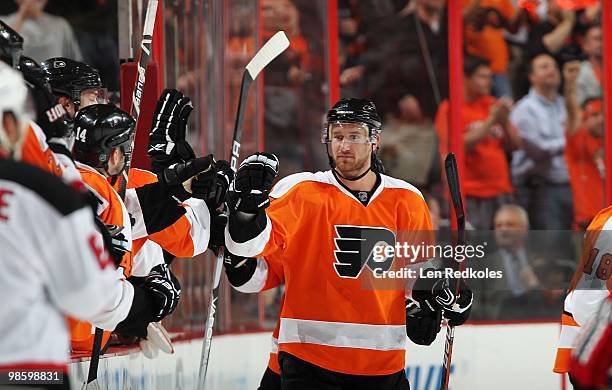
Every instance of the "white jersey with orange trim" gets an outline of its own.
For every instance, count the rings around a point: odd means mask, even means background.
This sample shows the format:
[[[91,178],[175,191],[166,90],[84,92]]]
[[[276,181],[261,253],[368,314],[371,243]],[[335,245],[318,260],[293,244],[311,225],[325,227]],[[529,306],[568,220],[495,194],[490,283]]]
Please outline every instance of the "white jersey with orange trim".
[[[283,308],[280,316],[279,349],[308,362],[335,372],[359,375],[383,375],[396,373],[404,369],[406,340],[405,317],[405,288],[401,283],[381,289],[372,288],[377,282],[374,272],[393,270],[400,262],[391,257],[378,262],[372,255],[373,250],[381,241],[393,247],[407,234],[423,232],[422,239],[431,238],[432,224],[427,206],[420,192],[413,186],[404,181],[383,175],[366,206],[336,179],[332,171],[294,174],[279,181],[270,194],[271,204],[257,221],[261,229],[255,237],[238,237],[239,224],[233,225],[232,216],[224,237],[228,250],[240,256],[278,256],[282,261],[286,289]]]
[[[28,164],[0,160],[0,245],[2,252],[0,259],[0,294],[3,298],[0,313],[0,369],[11,367],[65,368],[68,361],[69,337],[64,315],[68,315],[91,322],[102,328],[111,330],[128,315],[135,292],[130,283],[118,279],[112,262],[94,225],[91,210],[74,191],[59,179]]]
[[[568,372],[570,355],[581,332],[583,327],[587,324],[597,311],[603,301],[610,295],[612,266],[612,206],[602,210],[594,217],[585,234],[585,240],[583,252],[580,264],[581,269],[576,272],[583,272],[576,284],[566,296],[556,357],[553,371],[559,373]]]

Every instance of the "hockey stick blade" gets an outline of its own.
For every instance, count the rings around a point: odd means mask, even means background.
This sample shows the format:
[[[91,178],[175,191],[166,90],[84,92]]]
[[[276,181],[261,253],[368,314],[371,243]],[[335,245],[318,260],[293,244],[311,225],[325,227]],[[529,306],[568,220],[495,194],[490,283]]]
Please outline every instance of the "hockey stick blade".
[[[465,214],[461,195],[459,177],[456,159],[454,153],[450,153],[446,156],[445,163],[445,168],[449,190],[452,202],[457,220],[458,230],[463,230],[465,225]]]
[[[283,31],[279,31],[271,37],[256,54],[246,66],[246,69],[253,81],[261,71],[264,68],[276,57],[289,47],[289,41],[286,35]]]
[[[248,93],[250,87],[252,83],[263,69],[273,60],[289,47],[289,41],[286,35],[283,31],[279,31],[268,40],[249,62],[246,66],[243,74],[237,112],[232,145],[230,164],[231,168],[236,172],[240,148],[241,146],[242,126]]]

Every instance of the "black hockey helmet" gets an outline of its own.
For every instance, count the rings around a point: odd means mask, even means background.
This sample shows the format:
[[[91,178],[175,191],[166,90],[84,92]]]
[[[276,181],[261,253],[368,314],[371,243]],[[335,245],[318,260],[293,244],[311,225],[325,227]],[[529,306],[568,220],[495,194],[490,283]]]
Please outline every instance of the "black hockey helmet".
[[[86,90],[97,90],[101,99],[106,99],[106,91],[103,87],[99,72],[94,68],[84,63],[66,58],[60,57],[55,57],[42,62],[41,66],[45,73],[55,95],[64,95],[70,98],[79,109],[81,101],[81,93]],[[98,100],[98,103],[105,103],[108,101],[104,100]]]
[[[74,125],[76,138],[73,149],[73,154],[76,160],[96,168],[107,168],[108,160],[114,148],[121,148],[128,160],[131,152],[131,135],[135,127],[135,121],[128,113],[110,104],[94,104],[79,110],[74,120]]]
[[[66,111],[62,105],[58,103],[58,99],[54,95],[43,70],[37,62],[31,58],[22,55],[19,59],[18,69],[22,74],[30,91],[33,105],[32,110],[36,113],[35,121],[43,130],[47,138],[62,138],[68,136],[72,130],[72,123]]]
[[[355,98],[342,98],[334,105],[328,113],[326,121],[322,133],[322,142],[327,144],[330,140],[329,125],[333,123],[340,123],[344,122],[353,123],[362,123],[368,126],[370,138],[379,135],[382,129],[382,122],[380,117],[373,102],[365,99]]]
[[[0,59],[12,67],[16,68],[18,64],[19,58],[23,49],[23,38],[7,24],[0,20]]]
[[[366,125],[368,129],[368,133],[371,143],[375,143],[375,138],[381,134],[382,130],[382,121],[373,102],[366,99],[356,98],[341,98],[329,111],[321,135],[321,142],[327,145],[331,142],[330,124],[337,123],[362,123]],[[376,172],[383,173],[385,172],[383,165],[377,155],[377,150],[372,150],[371,169]],[[335,164],[327,148],[328,159],[331,167],[334,168]],[[348,180],[356,180],[364,176],[367,172],[366,170],[360,177]]]

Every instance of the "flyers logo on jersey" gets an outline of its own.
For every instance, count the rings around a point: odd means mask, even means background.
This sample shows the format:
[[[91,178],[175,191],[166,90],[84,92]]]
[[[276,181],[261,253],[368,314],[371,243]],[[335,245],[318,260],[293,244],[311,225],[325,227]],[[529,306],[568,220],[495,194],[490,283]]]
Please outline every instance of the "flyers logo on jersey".
[[[376,259],[373,252],[375,247],[379,245],[389,245],[394,247],[396,241],[395,234],[391,231],[385,228],[377,227],[368,227],[344,225],[335,225],[335,234],[334,241],[336,249],[334,252],[335,261],[333,265],[337,274],[343,278],[357,278],[366,266],[372,271],[379,269],[382,271],[388,271],[393,263],[394,257],[380,259]]]

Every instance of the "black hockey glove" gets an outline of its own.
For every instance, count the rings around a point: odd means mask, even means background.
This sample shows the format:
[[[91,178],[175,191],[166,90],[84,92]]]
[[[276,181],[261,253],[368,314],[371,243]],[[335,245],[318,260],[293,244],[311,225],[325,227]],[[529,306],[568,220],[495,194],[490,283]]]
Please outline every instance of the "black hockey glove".
[[[225,213],[214,210],[211,213],[211,225],[210,236],[209,240],[208,247],[211,250],[217,255],[221,247],[225,245],[225,239],[224,234],[228,219],[227,215]]]
[[[221,160],[213,163],[213,169],[205,173],[197,175],[193,180],[191,184],[193,197],[204,200],[211,211],[220,207],[225,201],[230,184],[234,177],[234,174],[228,162],[224,160]]]
[[[250,214],[255,214],[269,206],[270,201],[268,196],[274,180],[278,173],[278,167],[279,163],[278,159],[275,155],[268,153],[260,153],[258,152],[246,158],[242,163],[230,188],[230,192],[228,198],[228,204],[232,210],[239,211]]]
[[[142,288],[151,295],[153,296],[154,306],[152,322],[158,322],[174,311],[180,299],[181,293],[181,287],[179,281],[170,270],[167,264],[161,264],[152,268],[151,272],[147,276],[142,284]]]
[[[45,77],[44,71],[40,67],[35,61],[25,56],[21,56],[20,61],[19,68],[22,73],[32,97],[36,113],[35,122],[42,128],[47,138],[62,138],[68,136],[72,130],[72,123],[65,109],[59,102],[52,92],[51,87]]]
[[[157,174],[159,182],[167,189],[169,193],[175,196],[180,200],[183,201],[193,196],[192,183],[195,176],[209,173],[214,174],[213,168],[214,160],[212,155],[204,157],[196,158],[184,163],[177,163],[165,169]]]
[[[257,258],[250,258],[234,255],[226,251],[223,264],[228,280],[233,287],[240,287],[249,281],[252,277],[256,270],[257,264]]]
[[[96,227],[103,239],[104,246],[110,255],[113,262],[117,269],[120,265],[125,253],[130,251],[127,240],[122,232],[123,227],[115,225],[106,225],[98,216],[94,214],[94,220]]]
[[[434,278],[419,278],[416,282],[413,288],[412,296],[422,307],[425,305],[431,310],[443,310],[443,317],[449,320],[449,325],[454,326],[459,326],[466,322],[470,314],[473,297],[472,291],[463,278],[459,282],[459,295],[455,297],[455,292],[451,286],[455,286],[455,281],[444,278],[440,279]],[[427,269],[422,273],[426,274],[433,269]]]
[[[193,108],[191,100],[180,92],[173,89],[165,89],[162,93],[158,101],[155,111],[153,115],[152,126],[149,136],[148,153],[152,161],[152,170],[157,173],[174,164],[185,162],[195,158],[195,154],[193,150],[186,140],[187,124],[189,116]]]
[[[107,230],[110,238],[110,244],[109,251],[114,262],[117,268],[121,263],[121,262],[124,257],[125,253],[130,252],[130,247],[128,246],[128,242],[125,236],[122,232],[124,228],[123,226],[111,225],[106,225]]]
[[[406,332],[411,341],[419,345],[431,345],[440,331],[441,328],[442,310],[431,310],[425,305],[421,305],[421,307],[414,301],[410,299],[406,299]]]

